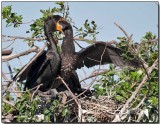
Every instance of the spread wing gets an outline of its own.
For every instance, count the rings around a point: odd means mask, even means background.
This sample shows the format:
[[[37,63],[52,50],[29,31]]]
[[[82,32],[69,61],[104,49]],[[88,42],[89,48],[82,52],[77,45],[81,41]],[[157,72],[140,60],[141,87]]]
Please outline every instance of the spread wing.
[[[123,53],[126,53],[126,51],[124,51],[112,45],[108,44],[105,42],[96,42],[95,44],[91,45],[84,49],[83,49],[79,52],[77,54],[78,59],[76,68],[80,68],[85,66],[89,68],[90,67],[92,67],[96,65],[102,65],[112,63],[118,66],[129,66],[140,67],[140,63],[137,58],[134,58],[131,60],[124,59],[122,56]],[[130,53],[129,53],[130,55],[132,54]]]
[[[33,71],[31,72],[36,72],[35,74],[36,74],[38,73],[35,71],[37,71],[41,68],[40,67],[45,60],[41,58],[45,58],[46,54],[46,51],[42,51],[42,53],[37,56],[36,55],[32,58],[28,64],[24,65],[20,71],[13,77],[13,80],[21,81],[26,80],[26,79],[29,74],[29,70],[30,72]],[[32,70],[31,69],[32,66]],[[35,61],[32,61],[33,60]]]

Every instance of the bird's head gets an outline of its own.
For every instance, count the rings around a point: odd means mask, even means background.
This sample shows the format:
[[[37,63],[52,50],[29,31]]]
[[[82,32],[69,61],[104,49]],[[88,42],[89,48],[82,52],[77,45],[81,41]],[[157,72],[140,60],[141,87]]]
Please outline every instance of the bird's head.
[[[52,32],[59,31],[63,34],[66,35],[69,31],[70,30],[72,29],[71,25],[62,17],[58,15],[52,15],[54,16],[50,16],[45,19],[45,28],[47,33]]]
[[[67,35],[65,34],[69,31],[73,29],[72,28],[70,24],[71,23],[68,23],[64,18],[60,18],[56,23],[56,31],[60,31],[62,34]]]

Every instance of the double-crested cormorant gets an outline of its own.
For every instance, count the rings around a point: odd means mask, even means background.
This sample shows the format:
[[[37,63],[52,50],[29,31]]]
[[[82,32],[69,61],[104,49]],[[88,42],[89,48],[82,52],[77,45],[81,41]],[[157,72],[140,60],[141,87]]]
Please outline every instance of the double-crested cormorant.
[[[73,32],[72,27],[67,21],[63,20],[59,20],[56,25],[56,29],[62,32],[65,36],[63,39],[63,42],[61,47],[62,51],[61,60],[61,71],[60,75],[63,79],[63,80],[67,82],[67,80],[71,75],[73,70],[75,70],[84,66],[89,67],[87,68],[92,67],[96,65],[100,65],[112,63],[118,66],[129,66],[140,67],[140,62],[135,58],[132,60],[125,60],[122,56],[123,52],[124,53],[126,52],[110,44],[108,44],[104,42],[97,42],[78,52],[75,52],[75,47],[73,41]],[[56,83],[55,82],[54,87],[60,87],[58,86],[62,83]]]
[[[53,83],[56,83],[55,79],[60,72],[60,59],[61,59],[58,53],[56,45],[57,41],[52,37],[51,33],[56,30],[56,25],[54,25],[58,22],[56,21],[63,20],[63,18],[57,15],[55,15],[51,17],[49,16],[44,22],[44,31],[48,41],[50,42],[50,44],[47,51],[44,50],[40,55],[33,58],[34,59],[24,71],[23,68],[27,65],[25,65],[22,69],[22,70],[15,75],[13,79],[14,80],[19,79],[16,81],[22,81],[26,79],[24,90],[26,90],[26,88],[30,89],[40,84],[43,84],[40,88],[39,90],[43,91],[47,91],[51,87]],[[67,81],[72,92],[78,92],[81,88],[81,86],[79,82],[78,76],[76,72],[73,72],[71,78],[70,77]],[[62,91],[66,89],[62,83],[61,87],[57,88],[58,91]],[[22,71],[23,70],[23,73]]]
[[[59,70],[60,64],[60,57],[58,53],[57,55],[57,48],[54,42],[50,42],[50,45],[48,45],[48,50],[46,51],[44,50],[37,58],[33,58],[35,59],[23,73],[20,74],[22,75],[19,75],[20,71],[18,74],[17,73],[13,79],[14,80],[18,78],[19,77],[18,81],[22,81],[26,79],[26,81],[25,85],[24,90],[26,90],[26,88],[30,89],[40,84],[44,84],[38,89],[42,91],[47,91],[52,85],[56,78]]]

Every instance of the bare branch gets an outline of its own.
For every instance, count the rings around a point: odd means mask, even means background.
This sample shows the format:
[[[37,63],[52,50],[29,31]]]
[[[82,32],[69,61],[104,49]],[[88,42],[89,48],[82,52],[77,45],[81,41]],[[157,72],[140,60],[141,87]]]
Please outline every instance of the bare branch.
[[[14,59],[15,58],[17,58],[21,56],[27,55],[32,52],[38,52],[39,50],[40,49],[36,46],[35,46],[30,49],[26,51],[22,52],[18,54],[6,56],[2,56],[2,62]]]
[[[11,102],[3,98],[3,102],[5,102],[7,104],[12,105],[10,106],[15,107],[15,105]]]
[[[18,22],[13,24],[27,24],[35,21],[33,20],[26,22]]]
[[[38,38],[32,38],[28,37],[14,36],[10,36],[2,35],[2,37],[7,37],[13,39],[11,40],[20,39],[34,41],[42,41],[46,39],[46,37]]]
[[[68,86],[63,79],[59,76],[58,75],[58,79],[60,79],[66,87],[71,94],[73,98],[79,107],[79,104],[77,100],[77,99]]]
[[[7,86],[4,92],[1,93],[4,94],[8,89],[10,85],[13,81],[9,81],[5,74],[2,72],[2,76],[4,79],[5,80],[8,82]],[[16,96],[17,97],[18,97],[20,96],[16,93],[15,93],[16,91],[12,86],[11,88],[15,94]]]
[[[129,35],[128,35],[124,29],[116,23],[114,23],[125,35],[127,38],[128,39],[130,39]]]
[[[11,79],[13,78],[13,72],[10,65],[8,61],[6,61],[6,63],[10,73]]]
[[[33,100],[33,98],[35,94],[38,90],[43,84],[39,84],[41,85],[38,85],[36,89],[33,93],[31,99],[32,102]]]
[[[78,102],[77,98],[72,92],[68,86],[63,79],[59,76],[58,75],[58,79],[60,79],[66,87],[71,94],[76,103],[78,107],[78,112],[81,113],[82,113],[82,109],[80,104]],[[78,116],[78,120],[81,121],[81,116]],[[79,115],[81,115],[80,113]]]
[[[2,35],[2,37],[12,38],[11,39],[13,40],[20,39],[34,41],[41,41],[46,40],[46,37],[45,36],[40,38],[34,38],[26,37],[16,36],[12,36]],[[82,38],[84,39],[76,37],[72,39],[75,40],[80,41],[84,41],[88,42],[88,41],[93,43],[97,42],[101,42],[101,41],[95,41],[88,39],[86,39]],[[118,44],[118,42],[114,40],[110,41],[109,42],[107,41],[102,41],[104,42],[106,42],[110,44]]]
[[[79,82],[83,82],[83,81],[94,77],[99,75],[107,73],[109,70],[104,70],[106,71],[92,73],[90,76],[86,77]]]

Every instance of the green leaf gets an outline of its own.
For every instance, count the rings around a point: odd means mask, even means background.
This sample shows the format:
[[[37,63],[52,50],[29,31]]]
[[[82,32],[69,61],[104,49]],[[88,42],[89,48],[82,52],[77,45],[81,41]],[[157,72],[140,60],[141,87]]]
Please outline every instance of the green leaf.
[[[117,101],[121,101],[125,98],[119,95],[116,95],[115,97]]]
[[[96,90],[98,90],[100,85],[101,84],[96,84],[92,87]]]
[[[123,97],[128,98],[126,91],[122,90],[120,90],[120,94],[121,93]]]
[[[63,108],[62,115],[63,117],[67,115],[68,113],[69,115],[69,111],[66,107],[64,110]]]

